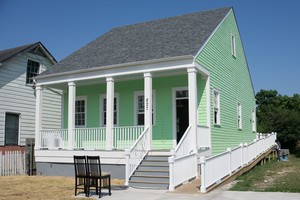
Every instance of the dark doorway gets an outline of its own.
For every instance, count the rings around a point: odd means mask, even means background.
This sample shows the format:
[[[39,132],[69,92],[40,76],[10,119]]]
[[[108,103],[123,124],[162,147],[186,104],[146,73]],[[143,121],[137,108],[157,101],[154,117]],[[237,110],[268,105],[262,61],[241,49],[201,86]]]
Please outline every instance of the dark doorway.
[[[176,102],[176,121],[177,139],[177,143],[178,143],[184,134],[186,130],[189,125],[189,112],[188,99],[177,99]]]
[[[19,114],[10,113],[6,113],[5,122],[5,145],[18,145],[19,131]]]

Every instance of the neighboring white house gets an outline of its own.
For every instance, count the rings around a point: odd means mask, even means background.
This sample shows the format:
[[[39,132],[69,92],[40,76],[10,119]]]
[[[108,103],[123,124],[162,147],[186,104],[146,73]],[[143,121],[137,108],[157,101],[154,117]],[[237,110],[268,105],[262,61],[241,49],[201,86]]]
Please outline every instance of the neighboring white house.
[[[55,59],[43,45],[40,41],[36,43],[30,44],[0,51],[0,146],[21,146],[25,145],[26,138],[34,138],[35,130],[35,110],[36,106],[35,88],[35,84],[32,78],[44,71],[48,69],[57,62]],[[43,111],[45,117],[42,119],[44,127],[51,129],[61,127],[61,99],[62,93],[58,90],[53,90],[50,88],[45,88],[45,94],[42,99],[46,102],[43,105]]]

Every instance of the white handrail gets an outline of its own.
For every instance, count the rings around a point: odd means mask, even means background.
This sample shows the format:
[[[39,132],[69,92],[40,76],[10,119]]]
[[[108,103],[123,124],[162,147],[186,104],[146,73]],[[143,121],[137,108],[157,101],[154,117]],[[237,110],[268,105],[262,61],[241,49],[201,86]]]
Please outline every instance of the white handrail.
[[[68,136],[68,129],[43,129],[40,131],[41,139],[41,147],[44,148],[54,149],[63,148],[63,149],[67,148]]]
[[[138,166],[146,155],[148,153],[149,149],[147,146],[147,142],[150,138],[149,133],[149,127],[147,127],[144,131],[132,146],[130,149],[125,150],[126,164],[126,170],[125,181],[125,185],[128,185],[129,183],[129,179]]]
[[[189,125],[181,139],[175,149],[176,150],[170,150],[172,155],[169,159],[169,172],[170,176],[169,183],[169,190],[172,191],[176,188],[175,187],[197,176],[197,154],[191,148],[191,143],[190,145],[191,138],[189,138],[193,136],[192,129],[191,130],[192,125]],[[188,169],[186,170],[181,170],[183,169]]]
[[[96,128],[75,128],[74,131],[74,147],[77,149],[105,149],[106,145],[106,128],[104,127],[98,127]]]
[[[267,151],[274,146],[276,137],[276,133],[271,133],[267,137],[263,137],[253,140],[255,141],[249,144],[250,145],[245,144],[241,144],[240,146],[233,149],[228,148],[227,151],[221,153],[214,156],[208,158],[202,157],[200,158],[201,170],[201,192],[205,193],[207,188],[215,184],[219,184],[223,178],[241,169],[246,166],[258,157]]]

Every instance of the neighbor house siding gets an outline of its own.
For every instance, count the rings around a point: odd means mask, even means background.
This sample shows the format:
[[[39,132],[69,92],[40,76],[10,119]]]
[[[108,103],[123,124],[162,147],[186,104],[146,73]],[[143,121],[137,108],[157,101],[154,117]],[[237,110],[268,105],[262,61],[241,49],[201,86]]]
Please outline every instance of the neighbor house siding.
[[[213,106],[211,106],[211,130],[213,154],[214,154],[224,151],[228,147],[233,147],[238,145],[242,142],[251,142],[255,139],[255,135],[252,130],[251,120],[251,111],[255,105],[255,100],[254,93],[248,68],[236,22],[232,10],[217,30],[200,53],[196,60],[200,64],[210,71],[210,104],[213,105],[213,90],[216,89],[220,92],[220,125],[213,125]],[[238,130],[237,119],[237,104],[239,101],[242,105],[242,130]],[[231,53],[231,33],[235,34],[236,42],[236,59]]]
[[[25,145],[25,138],[34,138],[35,130],[35,93],[34,89],[30,86],[26,85],[26,81],[27,61],[29,59],[39,62],[41,67],[41,70],[44,71],[46,66],[52,65],[48,60],[43,57],[29,53],[24,54],[16,56],[9,60],[6,60],[0,68],[0,129],[0,145],[4,145],[5,137],[5,112],[20,114],[19,145]],[[43,109],[45,113],[50,115],[43,121],[47,121],[47,127],[56,128],[60,128],[60,117],[58,118],[56,117],[60,116],[60,106],[55,103],[61,100],[56,97],[58,96],[53,94],[46,91],[44,96],[45,102]]]

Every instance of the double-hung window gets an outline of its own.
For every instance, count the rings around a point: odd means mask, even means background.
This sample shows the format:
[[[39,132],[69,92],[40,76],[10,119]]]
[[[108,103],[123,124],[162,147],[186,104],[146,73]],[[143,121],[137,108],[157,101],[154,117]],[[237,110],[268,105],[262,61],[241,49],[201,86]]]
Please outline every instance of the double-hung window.
[[[135,124],[139,126],[140,125],[144,125],[144,117],[145,107],[144,102],[145,104],[144,92],[142,91],[136,91],[134,97],[135,95]],[[152,124],[155,124],[155,93],[153,90],[152,98],[153,96],[152,103]]]
[[[28,59],[27,66],[26,80],[26,84],[33,84],[33,80],[32,78],[38,75],[40,70],[40,63],[35,61],[29,60]]]
[[[75,127],[85,127],[86,125],[86,96],[78,96],[80,97],[76,97],[75,108]]]
[[[215,90],[213,92],[214,97],[213,101],[214,100],[213,104],[214,114],[214,124],[219,125],[220,125],[220,95],[219,91]]]
[[[236,57],[236,38],[234,34],[232,32],[231,35],[231,52],[233,57]]]
[[[240,102],[238,102],[237,105],[237,119],[238,129],[242,129],[242,106]]]
[[[99,123],[103,126],[106,126],[107,120],[107,99],[105,94],[103,95],[101,95],[100,100],[101,98],[100,106],[101,110],[100,113],[102,113],[101,119],[101,123]],[[116,127],[118,124],[118,94],[115,94],[114,97],[114,102],[113,109],[114,107],[113,122]]]

